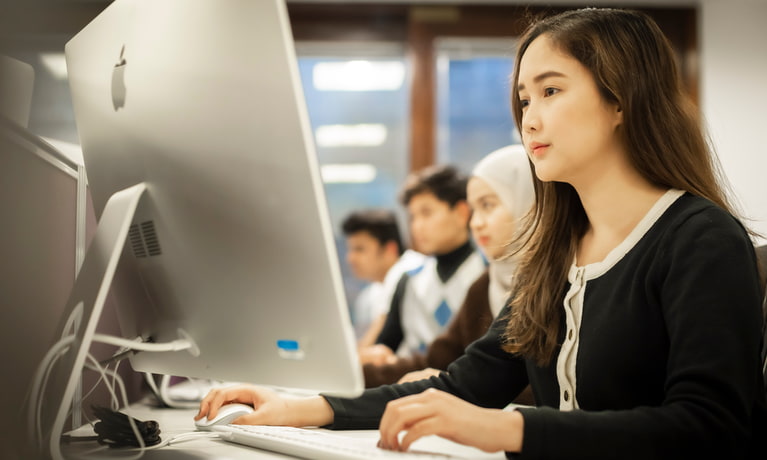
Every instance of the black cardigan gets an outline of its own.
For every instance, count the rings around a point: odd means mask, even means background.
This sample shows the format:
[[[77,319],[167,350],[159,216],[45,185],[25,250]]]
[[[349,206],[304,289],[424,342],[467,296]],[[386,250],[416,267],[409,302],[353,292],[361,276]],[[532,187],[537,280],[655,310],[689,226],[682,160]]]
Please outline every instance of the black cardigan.
[[[600,276],[587,281],[577,356],[577,411],[559,411],[560,393],[555,360],[545,368],[502,351],[500,342],[507,312],[502,312],[487,334],[467,348],[466,354],[453,363],[443,375],[419,382],[370,389],[357,399],[326,397],[336,414],[331,429],[376,429],[388,400],[436,387],[483,407],[503,408],[530,382],[539,408],[521,409],[524,420],[523,453],[509,458],[585,459],[766,458],[767,414],[759,356],[761,336],[761,296],[753,246],[741,225],[728,213],[706,200],[686,194],[675,201],[617,263]]]

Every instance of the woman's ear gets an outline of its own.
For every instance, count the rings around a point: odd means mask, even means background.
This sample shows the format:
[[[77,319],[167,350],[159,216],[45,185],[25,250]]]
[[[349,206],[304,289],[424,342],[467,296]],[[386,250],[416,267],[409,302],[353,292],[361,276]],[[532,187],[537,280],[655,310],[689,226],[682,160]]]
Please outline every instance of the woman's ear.
[[[614,112],[615,118],[614,125],[616,128],[619,126],[623,124],[623,114],[622,107],[616,103],[615,108],[615,114]]]

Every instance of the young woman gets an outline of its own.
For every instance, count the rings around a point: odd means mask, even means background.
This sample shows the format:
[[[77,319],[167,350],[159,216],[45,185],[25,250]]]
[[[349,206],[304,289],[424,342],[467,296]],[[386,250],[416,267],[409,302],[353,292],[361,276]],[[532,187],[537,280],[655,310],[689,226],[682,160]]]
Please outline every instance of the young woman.
[[[506,303],[516,262],[510,255],[508,243],[512,240],[519,226],[518,221],[531,209],[534,193],[530,168],[524,147],[520,145],[510,145],[497,150],[485,156],[475,167],[467,185],[467,201],[472,210],[469,226],[474,240],[489,262],[488,267],[469,288],[461,306],[449,323],[445,331],[431,343],[425,353],[419,353],[409,357],[398,357],[385,364],[366,364],[363,368],[366,386],[370,388],[391,383],[422,379],[438,373],[463,354],[466,346],[486,333],[491,323]],[[523,399],[517,399],[518,403],[532,404],[530,394]]]
[[[224,401],[251,402],[257,410],[240,422],[381,429],[381,446],[402,451],[420,437],[435,434],[488,451],[506,451],[510,458],[615,458],[765,458],[767,415],[759,355],[761,335],[761,293],[754,250],[747,231],[732,214],[695,112],[684,95],[671,47],[655,23],[642,13],[609,9],[584,9],[556,15],[532,25],[519,41],[512,91],[513,111],[535,173],[536,203],[526,231],[520,264],[514,278],[511,303],[483,338],[476,342],[438,378],[370,389],[353,401],[323,396],[290,402],[249,386],[213,392],[202,402],[200,416],[216,411]],[[501,410],[529,381],[540,407],[510,411]]]

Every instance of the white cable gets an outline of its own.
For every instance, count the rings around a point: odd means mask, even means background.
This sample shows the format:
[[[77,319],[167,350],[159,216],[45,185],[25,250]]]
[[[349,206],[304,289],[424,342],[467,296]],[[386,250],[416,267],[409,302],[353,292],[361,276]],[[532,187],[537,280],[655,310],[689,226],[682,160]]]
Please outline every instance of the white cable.
[[[86,393],[81,399],[81,401],[85,401],[98,387],[101,382],[104,378],[103,373],[99,378]],[[116,361],[114,370],[109,372],[112,376],[117,375],[119,367],[121,361]],[[93,420],[88,417],[87,412],[82,413],[85,417],[88,424],[92,424]],[[120,355],[125,349],[120,349],[115,352],[114,356]],[[117,386],[117,384],[114,377],[111,386],[113,388]],[[105,385],[109,387],[110,383],[107,381],[105,381]],[[107,364],[104,368],[108,370],[110,366]],[[113,398],[112,400],[113,404],[117,401]],[[116,410],[118,409],[116,406],[112,408]]]
[[[171,399],[168,393],[170,384],[171,377],[168,375],[162,375],[160,382],[160,386],[159,386],[161,398],[165,403],[171,407],[173,407]]]
[[[99,378],[92,386],[88,391],[81,399],[81,401],[85,401],[98,387],[104,377],[102,374]],[[88,424],[90,424],[93,422],[88,416],[86,411],[83,414]],[[113,389],[117,384],[113,382],[112,385],[111,383]],[[109,382],[105,382],[105,385],[109,386],[110,384]],[[117,372],[117,366],[114,371],[110,372]],[[108,369],[108,366],[105,366],[105,369]],[[112,392],[114,391],[109,391]]]
[[[30,394],[29,401],[35,403],[30,405],[28,413],[28,428],[37,440],[41,439],[40,431],[35,432],[35,420],[39,426],[42,404],[43,390],[47,385],[47,380],[53,365],[60,355],[75,339],[75,335],[66,335],[53,345],[46,354],[38,367],[33,382]],[[178,351],[192,348],[192,344],[188,340],[180,339],[166,343],[144,343],[113,336],[98,333],[93,335],[93,341],[144,351]],[[65,331],[70,328],[78,310],[74,310],[66,322]]]
[[[43,445],[42,418],[43,401],[50,374],[57,360],[65,353],[78,338],[74,333],[67,335],[68,331],[74,328],[74,324],[81,312],[76,307],[70,314],[63,329],[62,336],[47,352],[38,366],[29,392],[27,396],[28,407],[27,414],[27,427],[33,442],[38,445]],[[103,334],[95,333],[91,341],[109,344],[135,350],[161,352],[187,350],[194,354],[198,351],[190,340],[180,339],[165,343],[146,343]],[[123,382],[116,372],[104,370],[114,377],[113,384],[110,386],[104,375],[105,384],[109,387],[114,401],[116,397],[113,387],[116,381],[120,387],[127,407],[128,404]],[[135,434],[139,434],[131,418],[130,422]],[[144,449],[143,439],[139,437],[139,443]],[[96,368],[102,368],[100,364],[96,361]],[[60,404],[68,404],[63,400]],[[57,452],[52,452],[53,456]]]
[[[160,393],[159,389],[157,386],[152,374],[148,372],[144,372],[145,379],[147,383],[152,391],[158,398],[162,399]]]
[[[200,438],[218,438],[221,436],[217,433],[205,432],[193,432],[181,433],[152,446],[146,446],[135,422],[132,417],[128,416],[128,419],[135,436],[139,443],[139,447],[135,448],[120,449],[121,452],[137,452],[137,455],[120,459],[123,460],[137,459],[144,455],[146,451],[168,446],[181,442],[185,442]],[[99,372],[102,376],[104,381],[107,382],[107,378],[105,374],[111,374],[120,387],[122,398],[127,406],[127,396],[122,378],[116,372],[116,370],[110,370],[100,365],[91,354],[88,354],[88,358],[93,364],[85,364],[88,368]],[[102,447],[83,453],[80,457],[88,457],[90,454],[103,451],[103,447]],[[116,398],[114,390],[110,388],[110,393]]]
[[[67,346],[54,355],[44,370],[41,383],[39,389],[39,393],[36,399],[35,414],[35,420],[37,421],[36,428],[36,438],[42,442],[43,438],[43,432],[41,424],[42,422],[42,413],[44,406],[44,396],[46,393],[47,385],[50,378],[50,374],[58,360],[68,352],[70,346]]]
[[[153,373],[146,372],[145,374],[146,380],[154,394],[160,401],[164,405],[171,408],[176,408],[173,403],[168,397],[164,387],[166,384],[166,378],[167,376],[169,381],[169,376],[165,375],[162,375],[160,388],[158,387],[154,379]]]
[[[160,397],[164,404],[166,404],[168,407],[182,409],[199,408],[199,402],[187,402],[173,401],[168,393],[169,389],[171,376],[169,375],[163,375],[161,379],[160,389]]]
[[[81,303],[78,303],[72,310],[69,315],[62,330],[62,338],[70,334],[76,334],[76,324],[80,323],[82,318],[83,311],[83,307]]]
[[[222,437],[219,433],[194,431],[194,432],[181,433],[165,440],[155,445],[145,447],[144,451],[154,450],[172,445],[190,441],[197,439],[204,439],[208,438],[213,439]],[[86,458],[95,453],[109,449],[109,446],[100,446],[98,447],[78,454],[78,459]],[[140,450],[139,448],[121,448],[119,452],[134,452]],[[101,460],[105,457],[101,456],[96,459]]]
[[[117,384],[118,368],[119,370],[120,361],[117,361],[115,364],[113,377],[112,386],[115,386]],[[119,408],[119,406],[115,400],[115,405],[114,410],[120,409]],[[105,367],[108,369],[108,366]]]
[[[193,348],[193,344],[189,340],[183,339],[179,339],[165,343],[151,343],[136,341],[141,339],[132,340],[114,336],[97,333],[93,335],[93,341],[103,343],[119,346],[134,350],[158,352],[187,350]]]
[[[44,386],[53,364],[61,352],[66,351],[66,349],[75,339],[75,335],[69,335],[64,337],[54,344],[48,351],[38,367],[35,375],[30,393],[30,401],[35,401],[35,404],[30,406],[28,414],[28,422],[31,432],[34,432],[34,421],[40,417],[37,417],[38,408],[42,405],[40,399],[44,393],[40,389]],[[192,344],[188,340],[180,339],[166,343],[144,343],[113,336],[101,334],[94,334],[93,341],[110,344],[136,350],[151,351],[177,351],[192,348]]]
[[[30,391],[28,397],[28,408],[27,421],[29,433],[34,441],[41,441],[42,435],[40,425],[40,413],[42,406],[43,389],[46,385],[48,376],[51,368],[60,355],[69,347],[74,340],[74,336],[70,335],[62,338],[51,347],[43,358],[35,373]]]
[[[170,408],[182,409],[197,408],[199,407],[199,402],[195,401],[176,401],[171,398],[169,394],[169,387],[171,376],[169,375],[162,375],[160,386],[158,387],[151,373],[145,372],[144,374],[147,383],[152,391],[160,401],[161,403]],[[189,382],[194,381],[190,377]]]
[[[188,432],[176,435],[156,445],[146,447],[145,451],[146,450],[152,450],[160,448],[165,447],[182,442],[186,442],[200,438],[219,438],[221,437],[219,433],[207,432]],[[125,449],[128,451],[134,450],[136,449]]]
[[[54,364],[68,349],[75,340],[74,330],[71,334],[69,331],[74,329],[76,323],[81,319],[82,313],[81,305],[77,305],[70,313],[62,329],[62,337],[48,350],[35,371],[33,381],[21,407],[27,406],[27,429],[32,441],[38,445],[42,445],[42,431],[41,424],[43,400],[49,376]]]
[[[109,392],[111,396],[111,404],[112,408],[119,407],[119,400],[116,393],[113,384],[110,384],[107,375],[107,369],[100,365],[91,353],[88,353],[87,358],[92,364],[85,364],[86,368],[99,372],[103,381]],[[113,374],[116,375],[116,372]],[[110,373],[113,371],[109,371]],[[126,401],[127,404],[127,398]]]
[[[138,453],[136,456],[124,458],[120,460],[132,460],[141,458],[146,450],[146,446],[144,441],[132,416],[126,416],[136,439],[139,444]],[[115,380],[118,384],[124,405],[127,407],[129,404],[127,394],[122,378],[114,372]],[[86,364],[86,367],[97,370],[102,373],[111,373],[114,371],[110,371],[103,368],[93,356],[92,354],[88,353],[88,359],[93,362],[93,367]],[[116,396],[113,391],[113,395],[116,399]]]

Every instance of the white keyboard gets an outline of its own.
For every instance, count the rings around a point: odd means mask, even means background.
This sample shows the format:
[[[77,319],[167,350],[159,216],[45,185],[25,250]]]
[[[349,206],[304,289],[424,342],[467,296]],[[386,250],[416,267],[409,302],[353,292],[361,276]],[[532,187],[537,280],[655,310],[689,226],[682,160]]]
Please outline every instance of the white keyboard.
[[[332,460],[385,459],[414,460],[443,460],[463,458],[444,454],[412,451],[406,452],[398,452],[381,449],[376,446],[377,439],[353,437],[333,434],[326,431],[286,427],[242,425],[215,426],[212,430],[218,432],[224,440],[262,449],[307,459]]]

